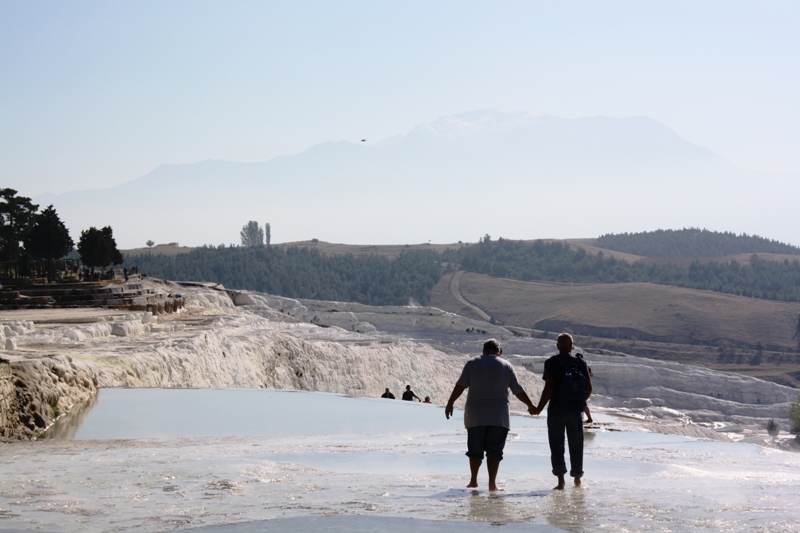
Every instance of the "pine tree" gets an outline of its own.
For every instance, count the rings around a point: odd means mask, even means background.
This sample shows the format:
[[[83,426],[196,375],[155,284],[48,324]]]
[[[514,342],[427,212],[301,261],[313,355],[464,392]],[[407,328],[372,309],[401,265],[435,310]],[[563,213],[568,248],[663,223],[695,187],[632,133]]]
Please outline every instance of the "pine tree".
[[[0,249],[3,261],[16,261],[20,254],[19,243],[24,240],[30,228],[39,205],[31,203],[30,198],[18,196],[16,190],[9,188],[0,189]]]
[[[24,241],[25,249],[31,254],[34,259],[46,260],[48,264],[48,277],[52,277],[53,260],[66,256],[74,248],[74,242],[70,236],[68,230],[60,219],[52,205],[51,205],[41,213],[34,216],[32,226]]]

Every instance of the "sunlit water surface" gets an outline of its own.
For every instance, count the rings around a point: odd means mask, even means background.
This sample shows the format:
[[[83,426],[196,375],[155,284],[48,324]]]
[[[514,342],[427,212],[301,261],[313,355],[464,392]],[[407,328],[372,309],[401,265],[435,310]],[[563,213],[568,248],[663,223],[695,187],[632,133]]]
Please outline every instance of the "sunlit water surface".
[[[93,407],[54,427],[51,440],[0,445],[0,531],[162,531],[195,528],[205,531],[442,531],[485,531],[502,524],[501,532],[562,530],[577,531],[800,531],[800,454],[740,443],[703,442],[683,437],[647,433],[600,416],[601,429],[587,430],[584,487],[554,492],[555,477],[550,474],[545,417],[515,416],[498,479],[506,492],[489,495],[483,470],[480,491],[467,490],[466,436],[460,412],[448,422],[441,406],[390,400],[345,397],[332,394],[252,390],[103,389]]]

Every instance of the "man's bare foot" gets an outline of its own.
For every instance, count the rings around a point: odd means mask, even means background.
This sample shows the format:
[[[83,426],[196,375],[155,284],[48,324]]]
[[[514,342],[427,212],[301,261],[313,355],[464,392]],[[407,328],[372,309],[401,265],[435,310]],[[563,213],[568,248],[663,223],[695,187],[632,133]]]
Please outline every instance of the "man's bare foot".
[[[557,475],[558,479],[558,485],[552,490],[563,490],[565,487],[565,481],[564,474],[559,474]]]
[[[574,479],[574,485],[577,486],[581,486],[581,479],[577,477],[576,477],[572,479]]]
[[[471,480],[466,487],[469,488],[478,488],[478,484],[476,480]]]
[[[497,485],[492,485],[489,487],[489,491],[492,492],[500,492],[504,491],[504,489],[496,486]]]

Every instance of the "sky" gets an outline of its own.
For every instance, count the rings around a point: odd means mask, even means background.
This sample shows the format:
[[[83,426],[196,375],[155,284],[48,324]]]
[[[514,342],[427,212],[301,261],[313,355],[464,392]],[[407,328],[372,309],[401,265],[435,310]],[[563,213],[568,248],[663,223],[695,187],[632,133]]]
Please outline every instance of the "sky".
[[[44,1],[0,0],[0,186],[16,188],[22,196],[110,187],[143,176],[161,164],[198,162],[204,160],[265,161],[282,154],[296,154],[320,142],[343,140],[371,142],[406,133],[417,125],[445,115],[478,109],[533,110],[565,118],[592,116],[629,117],[646,116],[664,123],[688,141],[701,145],[748,169],[781,172],[800,172],[800,1],[692,1],[352,1]]]

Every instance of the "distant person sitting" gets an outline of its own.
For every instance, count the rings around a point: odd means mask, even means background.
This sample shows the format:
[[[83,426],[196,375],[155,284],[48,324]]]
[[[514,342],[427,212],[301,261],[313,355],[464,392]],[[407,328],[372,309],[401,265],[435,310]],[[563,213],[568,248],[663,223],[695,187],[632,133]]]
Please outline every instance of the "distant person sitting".
[[[430,396],[426,396],[423,402],[423,403],[432,404]]]
[[[389,388],[386,388],[384,393],[382,394],[381,398],[395,399],[395,397],[391,392]]]
[[[407,385],[405,390],[402,395],[402,399],[408,401],[412,401],[415,397],[418,401],[422,401],[421,400],[411,389],[410,385]]]

